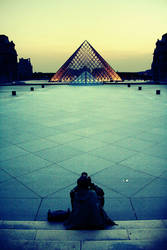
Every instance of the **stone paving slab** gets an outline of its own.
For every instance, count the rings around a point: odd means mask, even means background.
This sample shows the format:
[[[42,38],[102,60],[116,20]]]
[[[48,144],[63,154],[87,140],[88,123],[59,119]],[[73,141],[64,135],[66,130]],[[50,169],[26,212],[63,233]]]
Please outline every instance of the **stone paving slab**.
[[[80,175],[80,173],[84,172],[89,172],[90,175],[92,175],[92,174],[100,171],[112,165],[111,161],[106,160],[92,155],[87,154],[84,154],[76,156],[71,159],[63,161],[59,163],[58,164],[64,168],[72,171]],[[90,168],[91,165],[91,170]]]
[[[46,150],[42,150],[38,152],[33,153],[43,159],[47,160],[51,162],[56,163],[63,162],[61,161],[67,160],[75,156],[83,154],[83,151],[79,150],[67,145],[61,145],[56,147],[47,149]]]
[[[125,85],[86,86],[75,87],[71,86],[47,86],[43,88],[34,85],[35,91],[30,91],[30,85],[24,86],[0,86],[0,191],[0,219],[45,220],[47,208],[64,209],[69,205],[69,192],[82,171],[86,171],[91,175],[92,181],[103,187],[106,194],[105,209],[114,220],[166,218],[167,178],[166,138],[167,130],[167,85],[143,85],[142,91],[138,91],[138,85],[133,85],[129,88]],[[11,90],[17,90],[17,96],[12,96]],[[161,95],[155,95],[157,88],[161,90]],[[56,203],[51,199],[55,198]],[[152,207],[151,212],[148,206]],[[32,209],[25,209],[31,207],[32,203]]]
[[[64,228],[63,223],[53,222],[52,223],[47,221],[12,221],[4,220],[6,221],[0,220],[0,229],[24,229],[29,230],[27,229],[36,230],[64,230]],[[113,227],[109,227],[105,230],[110,230],[131,229],[156,229],[167,229],[167,220],[131,220],[127,221],[117,221],[115,222],[119,225]]]
[[[102,250],[100,249],[107,250],[156,250],[160,249],[162,250],[166,250],[166,242],[164,241],[159,241],[157,242],[153,241],[135,240],[131,240],[129,241],[84,241],[82,244],[82,250],[92,249],[95,250]]]
[[[1,164],[1,168],[10,175],[17,177],[28,174],[36,170],[40,170],[40,169],[48,166],[53,164],[40,158],[32,154],[28,154],[26,155],[17,157],[15,160],[12,159],[4,161]],[[24,161],[24,165],[23,163]]]
[[[57,223],[45,221],[6,221],[8,220],[2,221],[1,219],[0,224],[0,229],[16,229],[37,230],[42,230],[40,229],[47,230],[63,230],[66,228],[63,225],[63,223],[55,222]],[[165,225],[164,226],[165,228]]]
[[[155,242],[153,241],[122,241],[86,241],[82,242],[76,241],[66,241],[68,242],[60,241],[44,241],[12,240],[14,241],[8,240],[7,244],[4,242],[0,242],[3,250],[16,250],[20,249],[29,250],[33,250],[37,249],[41,250],[45,249],[46,250],[53,250],[57,249],[62,250],[89,250],[87,249],[100,250],[102,249],[105,250],[155,250],[159,249],[164,250],[166,250],[166,242],[162,241]]]
[[[143,220],[148,218],[148,214],[152,219],[164,219],[166,218],[166,214],[167,198],[165,197],[143,197],[139,198],[132,198],[131,201],[132,201],[133,207],[136,213],[138,220]]]
[[[22,221],[27,220],[35,220],[37,215],[37,212],[39,208],[41,201],[40,199],[36,198],[27,198],[29,199],[23,198],[12,198],[14,199],[1,198],[0,201],[0,219],[3,220],[11,220],[15,221],[18,220]],[[46,220],[46,215],[45,218]]]
[[[122,198],[112,199],[106,198],[104,208],[108,215],[114,220],[124,220],[126,218],[127,218],[126,220],[133,220],[137,219],[136,216],[135,212],[132,206],[131,201],[130,199]]]
[[[165,225],[166,221],[167,220],[130,220],[128,221],[117,221],[118,225],[119,226],[114,227],[114,230],[119,229],[125,228],[128,229],[162,229],[167,228],[167,225]]]
[[[42,250],[77,250],[81,250],[79,241],[66,241],[68,242],[62,241],[39,241],[21,240],[12,240],[14,241],[8,240],[7,242],[1,241],[0,242],[1,249],[6,250],[20,250],[24,249],[25,250],[37,250],[35,249]]]
[[[128,229],[128,233],[130,241],[131,240],[154,240],[154,239],[158,240],[167,239],[167,229],[150,229],[152,230],[144,229]]]
[[[119,230],[89,230],[81,230],[83,231],[77,230],[78,231],[71,230],[67,231],[69,230],[37,230],[36,239],[37,240],[49,240],[64,241],[68,241],[72,239],[75,241],[78,240],[103,240],[126,240],[124,239],[129,240],[127,230],[121,229],[122,230],[117,229]]]
[[[0,184],[0,199],[9,198],[16,198],[14,199],[21,198],[19,199],[28,198],[39,198],[39,195],[35,193],[35,191],[30,188],[32,187],[29,187],[29,188],[19,181],[18,181],[14,178],[10,178],[10,180],[5,181],[1,183]]]
[[[113,188],[126,197],[130,197],[134,195],[135,193],[139,192],[139,190],[143,188],[148,184],[152,182],[155,178],[156,177],[154,177],[142,172],[140,172],[131,168],[126,167],[118,165],[114,165],[101,171],[94,175],[92,179],[99,183],[104,184],[109,188],[115,187]],[[140,182],[138,181],[140,178]]]
[[[25,230],[19,229],[21,230],[14,229],[10,230],[12,229],[1,229],[0,232],[0,239],[4,241],[9,239],[12,240],[34,240],[36,236],[36,230]]]
[[[147,229],[130,229],[126,230],[122,229],[112,230],[84,230],[80,231],[66,230],[35,230],[27,229],[29,230],[15,229],[0,229],[0,243],[1,249],[10,249],[20,247],[19,249],[30,249],[35,249],[36,246],[42,247],[46,247],[47,250],[49,246],[53,247],[53,242],[55,247],[60,247],[57,249],[66,249],[67,244],[70,243],[68,249],[77,249],[76,247],[80,246],[80,249],[118,249],[116,250],[125,249],[151,249],[161,249],[165,250],[166,245],[167,241],[167,229],[155,229],[149,228]]]
[[[160,197],[158,198],[163,197],[165,200],[167,197],[166,198],[167,190],[167,180],[162,178],[156,178],[152,180],[149,184],[150,185],[147,185],[135,194],[134,197],[144,197],[142,198],[151,197]],[[153,191],[154,189],[154,193]]]
[[[123,166],[129,167],[135,170],[137,169],[139,171],[152,175],[156,177],[159,177],[166,169],[167,171],[167,161],[164,159],[159,158],[152,156],[147,155],[144,153],[140,153],[142,154],[137,154],[133,156],[132,157],[122,161],[120,164],[121,165],[125,165]],[[154,138],[154,135],[152,135],[152,138]]]
[[[17,177],[18,180],[26,186],[34,190],[34,192],[38,194],[40,197],[44,197],[49,195],[64,187],[68,186],[71,184],[73,184],[77,176],[76,174],[61,167],[55,164],[54,164],[44,168],[42,168],[37,171],[34,171],[23,176]]]
[[[97,156],[103,159],[108,160],[115,163],[118,163],[136,154],[135,150],[130,150],[124,149],[124,148],[114,144],[115,145],[109,145],[96,149],[95,150],[90,152],[90,154]]]
[[[10,145],[10,146],[3,148],[1,148],[0,155],[0,161],[3,161],[8,160],[14,158],[18,156],[25,155],[28,153],[26,152],[20,148],[14,145]]]

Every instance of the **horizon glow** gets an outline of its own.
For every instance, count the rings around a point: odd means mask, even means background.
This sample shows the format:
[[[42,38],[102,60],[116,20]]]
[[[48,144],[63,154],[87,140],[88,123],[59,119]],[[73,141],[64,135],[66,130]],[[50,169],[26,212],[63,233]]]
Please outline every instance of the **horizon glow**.
[[[87,40],[110,65],[116,71],[124,72],[143,71],[151,68],[153,53],[157,39],[161,39],[162,35],[167,32],[166,28],[167,20],[167,0],[142,0],[138,1],[130,0],[120,0],[116,1],[110,0],[60,0],[5,0],[1,0],[0,7],[1,34],[8,36],[9,41],[13,41],[19,58],[30,58],[32,63],[34,72],[56,72],[62,65],[74,52],[84,40]]]

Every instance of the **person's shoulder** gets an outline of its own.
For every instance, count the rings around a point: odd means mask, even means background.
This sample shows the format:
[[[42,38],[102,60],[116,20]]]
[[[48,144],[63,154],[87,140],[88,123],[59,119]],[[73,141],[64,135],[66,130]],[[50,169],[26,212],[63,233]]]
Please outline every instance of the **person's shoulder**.
[[[93,196],[97,196],[96,192],[94,191],[96,190],[91,189],[87,191],[89,192],[89,194]]]
[[[104,192],[102,188],[96,185],[94,185],[93,188],[96,192],[98,195],[104,195]]]
[[[74,192],[78,191],[78,186],[76,186],[69,192]]]
[[[70,196],[74,196],[77,191],[78,191],[78,187],[77,186],[73,188],[70,192]]]

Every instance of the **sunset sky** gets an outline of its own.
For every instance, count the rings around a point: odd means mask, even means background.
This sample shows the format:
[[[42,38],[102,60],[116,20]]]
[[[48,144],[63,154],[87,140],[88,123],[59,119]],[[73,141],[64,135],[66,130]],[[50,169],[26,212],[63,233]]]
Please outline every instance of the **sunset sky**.
[[[167,33],[167,0],[0,0],[0,33],[8,36],[10,41],[14,41],[19,58],[30,58],[32,63],[34,72],[56,72],[59,68],[79,46],[84,40],[88,40],[92,45],[116,71],[142,71],[150,68],[156,41],[161,38],[164,33]]]

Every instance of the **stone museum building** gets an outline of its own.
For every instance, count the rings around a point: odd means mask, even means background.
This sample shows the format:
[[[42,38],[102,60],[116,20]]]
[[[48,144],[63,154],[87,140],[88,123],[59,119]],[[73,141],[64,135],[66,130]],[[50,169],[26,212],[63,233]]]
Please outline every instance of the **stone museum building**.
[[[162,81],[167,82],[167,33],[163,35],[161,40],[158,40],[156,43],[156,47],[154,51],[153,58],[152,68],[153,80],[158,81]]]
[[[11,43],[6,35],[0,35],[0,82],[4,82],[16,80],[17,78],[17,53],[15,49],[15,45],[12,40]]]
[[[25,58],[21,58],[19,59],[18,68],[18,80],[27,80],[32,79],[33,69],[31,63],[30,58],[24,59]]]

